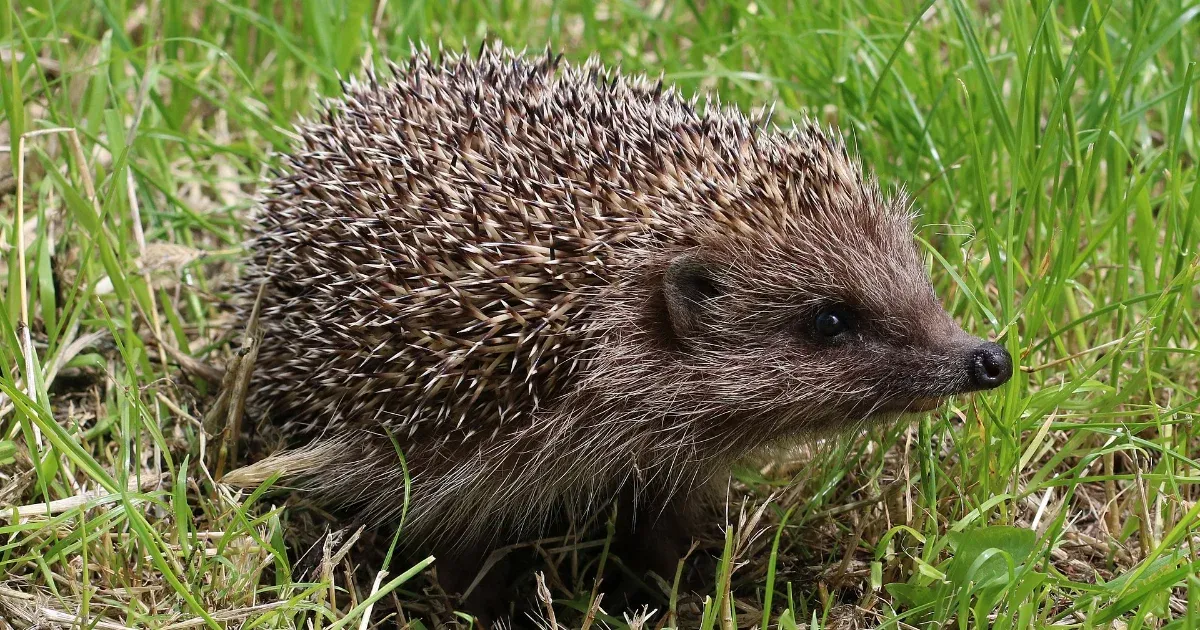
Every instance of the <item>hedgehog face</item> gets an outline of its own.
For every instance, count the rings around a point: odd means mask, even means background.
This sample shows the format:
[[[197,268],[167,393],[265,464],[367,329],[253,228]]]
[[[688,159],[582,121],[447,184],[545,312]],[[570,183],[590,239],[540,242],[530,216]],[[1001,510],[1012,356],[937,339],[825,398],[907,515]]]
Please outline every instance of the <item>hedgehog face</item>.
[[[675,256],[663,273],[663,292],[674,337],[679,341],[678,360],[715,399],[744,412],[779,419],[781,431],[835,427],[868,419],[932,409],[949,396],[998,387],[1012,376],[1012,359],[1002,346],[973,337],[962,331],[941,306],[918,255],[906,220],[896,219],[884,229],[852,229],[809,221],[792,238],[716,237],[697,250]]]

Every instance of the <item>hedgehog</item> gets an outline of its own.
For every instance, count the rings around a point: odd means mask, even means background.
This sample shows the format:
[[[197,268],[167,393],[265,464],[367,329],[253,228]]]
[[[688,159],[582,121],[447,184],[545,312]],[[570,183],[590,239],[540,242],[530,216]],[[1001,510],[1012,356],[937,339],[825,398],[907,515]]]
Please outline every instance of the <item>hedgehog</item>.
[[[299,143],[262,194],[253,215],[243,302],[260,297],[262,338],[247,409],[277,426],[291,448],[243,469],[240,479],[262,479],[272,470],[309,499],[375,525],[401,525],[405,546],[433,551],[448,593],[462,593],[491,550],[545,532],[565,518],[577,523],[615,509],[619,533],[648,570],[672,576],[711,488],[727,481],[731,466],[813,439],[851,433],[908,413],[933,409],[948,397],[999,387],[1012,376],[1012,358],[1003,346],[966,334],[943,308],[915,243],[912,204],[901,190],[886,197],[837,132],[806,119],[782,128],[643,76],[629,76],[597,60],[575,65],[550,51],[529,55],[493,43],[477,52],[435,56],[422,49],[380,74],[368,68],[298,130]]]

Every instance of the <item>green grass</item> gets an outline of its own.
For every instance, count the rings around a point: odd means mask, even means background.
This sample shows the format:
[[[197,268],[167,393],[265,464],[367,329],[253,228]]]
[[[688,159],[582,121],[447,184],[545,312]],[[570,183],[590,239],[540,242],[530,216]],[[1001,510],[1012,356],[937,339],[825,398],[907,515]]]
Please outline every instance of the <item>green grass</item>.
[[[776,122],[808,115],[839,125],[886,186],[908,188],[922,211],[919,231],[944,303],[969,332],[1002,340],[1022,367],[1010,384],[907,425],[812,448],[764,470],[740,471],[743,525],[730,529],[719,578],[705,601],[678,595],[679,618],[717,628],[767,623],[781,627],[1027,627],[1114,628],[1197,627],[1200,616],[1198,367],[1200,188],[1197,184],[1200,4],[1181,2],[1001,2],[856,0],[798,3],[776,0],[430,2],[349,0],[331,5],[269,0],[36,0],[0,5],[3,117],[9,149],[0,166],[0,567],[0,629],[29,627],[38,619],[94,627],[358,627],[364,613],[421,618],[430,604],[420,566],[391,567],[378,586],[346,578],[354,554],[299,583],[285,547],[293,512],[272,495],[239,493],[213,482],[201,456],[200,419],[220,384],[179,369],[178,353],[220,366],[236,351],[222,297],[236,279],[241,219],[274,151],[288,147],[291,123],[358,69],[362,56],[403,58],[411,40],[474,46],[489,35],[535,49],[551,42],[576,61],[591,54],[751,109],[774,103]],[[560,623],[590,604],[588,566],[549,584]]]

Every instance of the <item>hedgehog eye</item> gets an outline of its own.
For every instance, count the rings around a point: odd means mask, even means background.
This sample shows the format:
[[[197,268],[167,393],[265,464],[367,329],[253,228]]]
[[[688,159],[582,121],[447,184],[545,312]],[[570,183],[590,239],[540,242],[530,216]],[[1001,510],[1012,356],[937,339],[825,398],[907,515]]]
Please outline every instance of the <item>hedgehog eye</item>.
[[[814,328],[817,334],[826,339],[834,339],[844,334],[851,327],[851,316],[845,309],[833,307],[824,309],[817,313],[814,320]]]

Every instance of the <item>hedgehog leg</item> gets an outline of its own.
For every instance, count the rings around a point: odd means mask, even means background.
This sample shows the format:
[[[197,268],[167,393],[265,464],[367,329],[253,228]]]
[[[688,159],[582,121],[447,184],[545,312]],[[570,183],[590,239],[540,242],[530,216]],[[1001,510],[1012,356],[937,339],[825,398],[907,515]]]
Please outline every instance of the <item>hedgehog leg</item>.
[[[493,549],[486,544],[477,543],[467,547],[442,550],[439,554],[437,580],[442,589],[448,594],[458,599],[462,610],[472,615],[483,628],[508,627],[506,621],[512,617],[512,603],[516,596],[511,563],[502,560],[488,567],[484,567]],[[486,572],[479,574],[485,568]]]
[[[686,553],[691,543],[691,529],[687,516],[690,512],[686,499],[658,499],[654,494],[637,496],[632,489],[622,490],[619,498],[614,546],[615,553],[636,578],[620,580],[612,596],[629,609],[646,607],[660,609],[668,598],[647,575],[652,572],[668,584],[672,583],[680,561]]]
[[[640,518],[636,528],[631,533],[630,549],[640,561],[638,568],[655,573],[669,584],[673,581],[679,563],[686,553],[692,538],[688,521],[684,517],[686,510],[672,500],[664,506],[644,506],[640,511]]]

